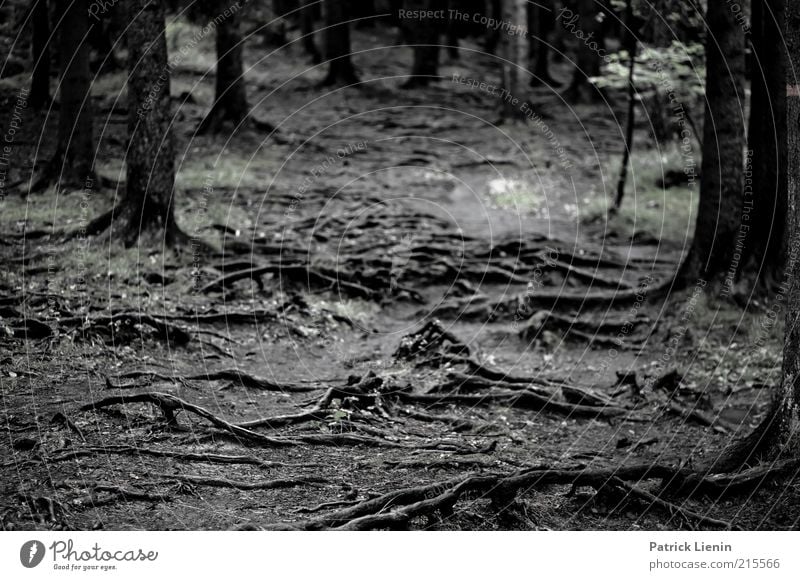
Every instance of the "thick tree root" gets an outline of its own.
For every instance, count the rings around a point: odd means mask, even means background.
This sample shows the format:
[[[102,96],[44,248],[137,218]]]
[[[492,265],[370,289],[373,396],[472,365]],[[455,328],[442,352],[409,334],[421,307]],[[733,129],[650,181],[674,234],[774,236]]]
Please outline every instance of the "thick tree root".
[[[282,489],[303,486],[319,486],[322,484],[329,483],[329,480],[317,477],[309,477],[289,479],[279,479],[259,481],[253,481],[233,480],[225,478],[216,478],[212,477],[180,474],[154,473],[152,475],[165,479],[173,480],[194,485],[225,488],[232,488],[240,490],[263,490]]]
[[[293,464],[263,460],[251,455],[231,455],[212,453],[184,452],[123,445],[92,447],[82,448],[64,452],[48,457],[41,457],[43,463],[54,463],[86,457],[97,458],[106,455],[123,455],[144,456],[175,459],[188,462],[204,462],[214,464],[235,464],[252,465],[266,469],[281,467],[302,468],[314,468],[320,465],[315,463]]]
[[[211,381],[226,380],[250,389],[277,392],[312,392],[320,389],[316,387],[307,385],[299,385],[292,383],[275,383],[265,378],[252,375],[238,369],[233,368],[208,371],[200,374],[188,375],[166,375],[152,371],[133,370],[118,374],[115,378],[118,380],[135,379],[144,377],[169,382],[186,384],[190,381]],[[140,386],[136,383],[114,383],[106,376],[106,381],[108,388],[136,388]]]
[[[702,489],[709,495],[712,490],[720,492],[720,482],[688,470],[655,464],[643,464],[630,466],[596,469],[550,469],[538,467],[519,471],[509,475],[493,474],[464,476],[421,486],[394,491],[314,519],[292,523],[265,525],[259,529],[291,529],[314,530],[326,529],[349,530],[390,529],[407,528],[413,518],[433,516],[438,513],[442,518],[451,516],[458,501],[466,496],[491,498],[494,505],[508,505],[518,494],[550,485],[570,485],[575,487],[592,487],[598,490],[617,488],[658,508],[704,527],[734,529],[731,523],[690,511],[629,483],[659,478],[671,491],[679,484],[690,484],[691,497]],[[763,484],[767,479],[781,475],[788,469],[797,467],[800,461],[795,460],[791,466],[785,465],[767,472],[737,474],[727,478],[723,489],[727,492],[733,488],[740,492]],[[687,487],[680,486],[685,495]]]
[[[83,333],[100,330],[114,332],[120,325],[128,325],[132,327],[139,325],[147,326],[154,330],[158,337],[172,344],[181,345],[187,344],[191,339],[190,333],[184,329],[149,314],[137,312],[118,312],[113,314],[88,317],[69,317],[61,319],[60,323],[65,326],[80,328]]]
[[[175,411],[184,410],[205,419],[214,426],[239,440],[266,447],[279,447],[296,446],[304,444],[336,446],[347,445],[360,445],[374,447],[385,447],[418,450],[422,449],[476,451],[468,446],[459,446],[453,443],[422,443],[418,444],[402,443],[380,438],[344,433],[306,435],[300,434],[289,437],[271,437],[254,431],[240,425],[233,424],[202,407],[187,402],[171,394],[156,392],[148,392],[129,395],[111,396],[79,407],[83,411],[92,411],[113,405],[141,403],[148,403],[159,407],[169,424],[176,424]]]
[[[168,422],[172,424],[176,423],[175,412],[181,410],[189,412],[207,420],[214,426],[239,438],[266,446],[280,447],[296,445],[297,441],[289,439],[282,439],[270,437],[233,424],[221,418],[204,408],[187,402],[171,394],[155,392],[149,392],[129,395],[121,395],[108,397],[79,407],[81,411],[92,411],[114,405],[138,403],[149,403],[159,407]]]

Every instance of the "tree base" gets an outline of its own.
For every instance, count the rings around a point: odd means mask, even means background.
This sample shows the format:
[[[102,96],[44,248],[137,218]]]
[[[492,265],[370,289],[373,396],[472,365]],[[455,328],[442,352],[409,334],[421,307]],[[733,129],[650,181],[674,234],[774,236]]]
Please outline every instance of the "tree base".
[[[80,163],[75,163],[65,159],[65,154],[63,150],[59,149],[50,160],[45,163],[44,167],[32,176],[28,189],[28,193],[38,193],[52,185],[57,185],[62,188],[77,189],[85,189],[88,183],[96,182],[96,176],[92,168]]]
[[[328,87],[338,85],[350,86],[360,83],[360,79],[352,68],[336,71],[335,71],[332,66],[325,78],[319,83],[318,87]]]
[[[405,82],[401,86],[402,89],[411,89],[422,88],[430,86],[433,81],[438,80],[438,75],[413,75]]]
[[[252,128],[261,131],[267,131],[273,133],[277,133],[277,128],[273,125],[267,122],[256,119],[250,111],[242,115],[239,111],[233,112],[226,108],[220,107],[213,107],[212,109],[201,122],[196,131],[196,135],[204,135],[224,133],[233,133]]]
[[[134,247],[138,242],[142,245],[156,247],[160,244],[173,249],[185,248],[189,246],[200,249],[201,253],[215,253],[212,247],[204,242],[193,238],[180,229],[174,221],[164,224],[154,221],[147,223],[141,223],[139,216],[143,213],[123,203],[91,221],[83,231],[85,235],[94,236],[107,236],[109,240],[120,240],[126,248]]]

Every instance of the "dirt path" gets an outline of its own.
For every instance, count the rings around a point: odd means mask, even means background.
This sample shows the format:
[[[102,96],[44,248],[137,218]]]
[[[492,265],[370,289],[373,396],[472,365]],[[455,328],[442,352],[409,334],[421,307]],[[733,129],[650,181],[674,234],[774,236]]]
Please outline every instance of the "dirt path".
[[[3,253],[14,265],[3,281],[3,323],[7,333],[0,382],[7,445],[2,449],[0,524],[5,530],[36,527],[183,529],[306,524],[397,490],[428,485],[407,496],[423,501],[457,488],[463,475],[506,476],[540,466],[570,470],[610,468],[646,463],[678,466],[710,458],[740,429],[746,430],[765,402],[777,366],[772,352],[743,364],[728,329],[745,333],[740,342],[757,340],[757,315],[747,319],[735,308],[714,311],[692,291],[652,301],[647,294],[675,270],[682,239],[637,245],[603,236],[580,219],[604,192],[605,171],[620,135],[608,108],[571,108],[544,90],[530,95],[542,124],[497,125],[493,96],[447,80],[424,90],[400,91],[397,78],[409,67],[409,55],[395,47],[391,64],[375,50],[356,59],[372,80],[359,89],[319,90],[320,70],[304,71],[303,59],[291,50],[278,59],[249,53],[256,115],[279,125],[280,143],[256,133],[239,133],[226,142],[193,135],[211,84],[186,70],[174,80],[173,94],[191,90],[195,103],[181,104],[176,129],[184,153],[179,156],[178,201],[183,228],[225,249],[214,257],[109,248],[96,240],[61,243],[55,238],[16,234],[74,227],[86,219],[80,191],[55,198],[5,199]],[[577,484],[570,472],[557,482],[531,479],[514,496],[505,498],[476,485],[449,508],[381,525],[441,529],[670,529],[694,524],[614,488]],[[747,527],[793,527],[792,489],[766,500],[692,500],[687,509]],[[109,108],[100,172],[115,174],[124,125]],[[442,74],[494,79],[485,57],[445,66]],[[25,159],[40,130],[32,118],[15,154]],[[617,290],[630,295],[613,309],[590,298]],[[110,192],[92,192],[91,213],[112,205]],[[653,382],[678,367],[685,380]],[[370,33],[358,33],[357,44],[373,46]],[[768,351],[777,341],[771,331],[760,346]],[[97,99],[111,107],[114,86]]]

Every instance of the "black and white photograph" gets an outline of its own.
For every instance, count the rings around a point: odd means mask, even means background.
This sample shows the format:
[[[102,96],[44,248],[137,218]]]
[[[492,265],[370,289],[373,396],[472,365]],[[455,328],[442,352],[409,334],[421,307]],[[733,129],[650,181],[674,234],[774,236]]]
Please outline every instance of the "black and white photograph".
[[[189,574],[348,578],[504,578],[588,574],[601,578],[798,578],[800,501],[800,0],[0,0],[0,576],[14,579],[64,574],[109,578]]]

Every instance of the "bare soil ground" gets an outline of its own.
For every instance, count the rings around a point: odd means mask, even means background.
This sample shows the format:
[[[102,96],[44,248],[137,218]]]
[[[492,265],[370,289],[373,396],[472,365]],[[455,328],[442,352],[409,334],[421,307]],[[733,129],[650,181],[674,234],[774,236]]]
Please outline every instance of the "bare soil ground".
[[[398,87],[410,65],[410,49],[381,44],[390,31],[357,30],[354,59],[365,81],[358,87],[319,89],[324,68],[310,66],[296,44],[279,50],[251,43],[247,51],[249,96],[256,116],[279,127],[277,136],[248,130],[210,138],[193,134],[213,95],[213,51],[206,41],[176,69],[172,85],[178,146],[176,207],[183,230],[219,250],[211,256],[191,246],[175,252],[151,243],[127,250],[107,238],[81,237],[80,227],[113,205],[117,192],[108,186],[23,196],[11,190],[3,201],[0,247],[5,265],[0,282],[0,401],[4,444],[0,449],[0,526],[4,529],[225,529],[235,527],[405,527],[431,529],[668,529],[715,526],[700,515],[747,529],[798,528],[798,482],[766,481],[754,490],[721,498],[674,495],[657,480],[623,477],[624,467],[655,464],[681,469],[713,461],[726,444],[755,426],[779,375],[782,327],[778,296],[750,304],[747,310],[715,297],[702,285],[672,293],[669,284],[691,233],[692,200],[674,207],[676,192],[655,187],[653,171],[634,175],[627,219],[599,220],[613,185],[622,132],[612,104],[570,106],[554,91],[539,88],[526,95],[543,124],[497,124],[497,97],[449,80],[406,92]],[[99,174],[111,182],[122,180],[126,125],[123,72],[106,74],[95,83]],[[27,111],[13,142],[14,182],[50,152],[57,114]],[[474,49],[458,62],[446,61],[441,73],[497,82],[492,60]],[[21,74],[1,80],[3,111],[10,111],[27,79]],[[168,30],[172,50],[192,36],[192,26],[180,21]],[[641,158],[656,156],[658,172],[671,168],[667,154],[643,144]],[[493,480],[509,476],[526,479],[511,493]],[[607,484],[578,476],[599,469]],[[537,477],[547,469],[563,470],[561,478]],[[557,63],[555,74],[566,81],[567,65]],[[632,492],[615,475],[637,484]]]

